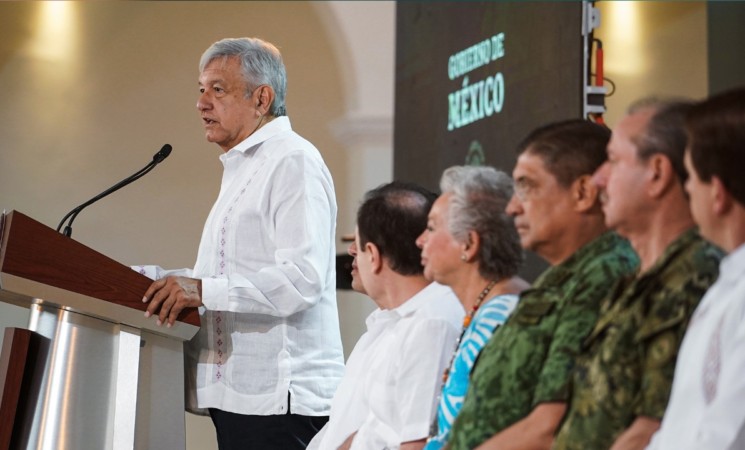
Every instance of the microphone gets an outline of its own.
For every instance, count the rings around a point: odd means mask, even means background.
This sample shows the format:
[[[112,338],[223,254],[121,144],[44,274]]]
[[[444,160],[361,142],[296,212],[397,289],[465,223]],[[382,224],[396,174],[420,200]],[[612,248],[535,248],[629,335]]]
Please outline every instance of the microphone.
[[[170,154],[173,147],[169,144],[165,144],[153,157],[152,161],[147,164],[143,169],[128,177],[101,193],[84,203],[78,206],[65,215],[60,222],[56,230],[58,233],[68,218],[70,218],[63,232],[65,236],[70,237],[72,232],[72,224],[76,217],[83,209],[99,200],[137,180],[152,170],[157,165],[167,158]]]

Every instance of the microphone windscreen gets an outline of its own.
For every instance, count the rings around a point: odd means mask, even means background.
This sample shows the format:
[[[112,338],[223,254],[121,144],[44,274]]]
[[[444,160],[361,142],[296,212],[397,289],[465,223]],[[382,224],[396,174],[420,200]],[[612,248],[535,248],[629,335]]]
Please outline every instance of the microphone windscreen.
[[[161,162],[169,156],[172,150],[172,146],[170,144],[166,144],[153,156],[153,161],[157,164]]]

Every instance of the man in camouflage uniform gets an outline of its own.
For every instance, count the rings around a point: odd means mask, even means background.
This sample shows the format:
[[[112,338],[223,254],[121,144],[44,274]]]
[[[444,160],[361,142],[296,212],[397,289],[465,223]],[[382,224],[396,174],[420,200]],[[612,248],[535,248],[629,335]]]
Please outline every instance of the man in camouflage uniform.
[[[607,230],[599,200],[599,193],[591,175],[604,161],[609,132],[603,127],[583,120],[572,120],[542,127],[532,132],[518,148],[520,154],[514,171],[515,193],[506,211],[514,217],[523,248],[534,251],[552,265],[534,284],[532,288],[523,292],[515,312],[495,334],[483,350],[472,373],[471,384],[460,413],[452,428],[449,448],[453,450],[469,450],[482,444],[484,448],[548,448],[566,408],[568,397],[567,386],[574,360],[579,352],[581,343],[596,322],[600,300],[607,296],[614,280],[633,272],[638,261],[627,241]]]
[[[595,180],[603,191],[603,205],[607,225],[629,240],[640,258],[640,275],[620,281],[613,294],[602,303],[600,319],[587,339],[572,380],[572,396],[567,414],[555,441],[554,449],[644,449],[659,426],[669,398],[678,350],[690,317],[704,293],[717,277],[721,252],[700,237],[692,219],[684,186],[687,176],[683,161],[686,142],[683,121],[687,103],[647,100],[633,106],[613,131],[608,148],[608,162],[596,173]]]

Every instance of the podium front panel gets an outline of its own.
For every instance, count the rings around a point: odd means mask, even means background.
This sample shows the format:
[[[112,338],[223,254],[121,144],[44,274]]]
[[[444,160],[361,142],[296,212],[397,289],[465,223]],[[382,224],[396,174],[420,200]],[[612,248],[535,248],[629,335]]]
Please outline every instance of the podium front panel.
[[[183,344],[179,341],[46,304],[31,305],[29,329],[49,339],[48,346],[39,352],[28,406],[19,419],[13,439],[19,449],[50,450],[80,450],[185,449],[184,389],[183,384]]]

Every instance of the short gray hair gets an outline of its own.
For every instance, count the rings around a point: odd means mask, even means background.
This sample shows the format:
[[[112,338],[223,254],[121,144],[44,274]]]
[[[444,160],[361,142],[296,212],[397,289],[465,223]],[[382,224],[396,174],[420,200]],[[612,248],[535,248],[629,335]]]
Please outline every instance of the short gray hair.
[[[270,112],[274,116],[282,116],[286,115],[285,97],[287,80],[285,67],[279,50],[272,44],[257,38],[247,38],[229,38],[218,41],[211,45],[203,54],[200,60],[199,67],[200,74],[212,60],[235,56],[239,58],[244,78],[247,85],[246,97],[250,96],[255,88],[261,85],[269,85],[274,90],[275,96]]]
[[[685,184],[688,174],[684,164],[684,155],[687,144],[687,137],[684,126],[685,116],[693,104],[690,100],[676,98],[666,99],[654,97],[648,97],[634,102],[627,110],[627,115],[632,115],[644,110],[650,109],[653,114],[646,127],[641,133],[632,139],[637,148],[637,156],[641,161],[645,161],[655,154],[662,154],[668,158],[675,172],[677,178],[681,186]]]
[[[440,187],[443,194],[448,193],[452,194],[449,210],[449,230],[455,239],[461,242],[466,240],[470,231],[477,232],[481,244],[477,255],[480,275],[487,279],[501,279],[511,277],[517,273],[523,261],[523,252],[513,219],[505,210],[513,194],[513,182],[510,176],[491,167],[461,166],[454,166],[445,170],[441,178]]]

